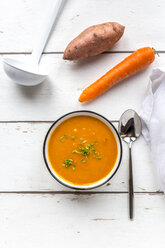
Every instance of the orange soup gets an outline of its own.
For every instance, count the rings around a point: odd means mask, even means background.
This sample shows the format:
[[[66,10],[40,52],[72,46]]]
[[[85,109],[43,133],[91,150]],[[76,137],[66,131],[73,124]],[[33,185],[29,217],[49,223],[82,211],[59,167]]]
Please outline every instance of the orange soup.
[[[115,137],[113,133],[107,125],[100,120],[96,118],[88,116],[76,116],[68,119],[61,123],[52,133],[48,141],[47,154],[48,152],[48,158],[52,168],[60,178],[74,185],[89,185],[95,183],[104,178],[110,173],[114,166],[117,159],[118,154],[118,150],[117,143]]]

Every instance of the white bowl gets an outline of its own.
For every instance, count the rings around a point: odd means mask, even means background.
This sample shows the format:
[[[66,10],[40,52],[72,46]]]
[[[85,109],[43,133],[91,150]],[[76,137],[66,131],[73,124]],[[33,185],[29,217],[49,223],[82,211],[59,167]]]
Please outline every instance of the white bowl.
[[[82,190],[87,190],[96,188],[104,184],[110,180],[114,175],[117,171],[120,165],[122,157],[122,146],[120,137],[116,129],[110,121],[101,115],[91,111],[87,111],[83,110],[85,111],[77,111],[71,112],[65,115],[64,115],[54,122],[47,132],[44,142],[43,149],[43,154],[46,165],[49,171],[54,178],[63,185],[73,189]],[[75,185],[62,179],[53,169],[50,162],[49,161],[47,152],[48,148],[48,141],[52,133],[58,125],[69,118],[74,117],[76,116],[89,116],[94,117],[100,120],[106,124],[113,133],[116,139],[118,150],[118,154],[116,162],[113,168],[107,176],[100,180],[96,182],[89,185]]]

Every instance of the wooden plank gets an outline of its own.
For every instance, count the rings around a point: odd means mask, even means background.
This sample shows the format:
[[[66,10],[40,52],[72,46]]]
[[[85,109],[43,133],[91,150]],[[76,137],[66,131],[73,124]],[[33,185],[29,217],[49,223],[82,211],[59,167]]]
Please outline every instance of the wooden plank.
[[[64,62],[61,55],[45,55],[40,66],[45,66],[50,72],[49,78],[43,83],[34,87],[26,87],[15,84],[6,76],[1,65],[0,66],[0,121],[23,120],[54,120],[66,113],[71,111],[84,109],[91,110],[101,113],[111,120],[118,120],[123,111],[129,108],[139,111],[142,102],[144,98],[152,68],[164,66],[165,62],[165,55],[160,53],[160,55],[151,66],[144,71],[126,80],[121,84],[116,86],[103,95],[91,102],[82,104],[78,102],[78,98],[82,91],[82,89],[97,79],[129,54],[102,54],[96,58],[92,58],[88,60],[73,63],[69,62]],[[15,57],[19,58],[22,56],[18,55]]]
[[[133,222],[128,219],[128,212],[127,195],[123,194],[119,195],[113,194],[81,195],[41,195],[6,195],[0,195],[0,210],[1,214],[0,225],[1,237],[0,242],[0,246],[5,248],[14,247],[22,247],[26,248],[33,247],[45,247],[49,244],[49,248],[58,247],[64,248],[67,244],[67,248],[86,247],[111,247],[115,248],[123,246],[123,248],[132,247],[141,247],[152,248],[157,247],[158,243],[160,248],[164,248],[164,236],[165,222],[164,224],[165,214],[164,208],[165,202],[165,196],[161,195],[136,195],[135,208],[135,218]]]
[[[45,135],[51,123],[0,123],[0,149],[1,153],[0,176],[0,191],[68,191],[68,189],[57,182],[48,172],[43,160],[42,153],[42,148]],[[150,152],[142,137],[133,145],[133,156],[134,178],[135,191],[140,192],[156,191],[160,190],[159,186],[156,179],[156,167],[152,164]],[[127,145],[123,142],[123,157],[121,165],[116,175],[112,178],[110,182],[94,191],[121,191],[126,192],[128,189],[128,150]],[[113,123],[117,126],[117,123]]]
[[[68,0],[66,3],[58,22],[54,29],[52,36],[46,49],[47,52],[58,51],[63,51],[68,43],[84,29],[88,26],[109,21],[116,21],[126,26],[125,34],[122,39],[111,51],[131,51],[144,46],[151,46],[158,50],[165,50],[165,45],[164,41],[165,33],[160,31],[165,29],[164,15],[165,5],[165,1],[160,0],[154,1],[145,0],[141,1],[133,1],[129,0],[121,1],[115,1],[101,0],[103,1],[87,0],[80,1],[74,0]],[[3,1],[0,1],[0,52],[31,52],[35,36],[38,36],[38,30],[42,28],[48,10],[51,6],[54,0],[40,1],[42,0],[11,0],[7,0]]]

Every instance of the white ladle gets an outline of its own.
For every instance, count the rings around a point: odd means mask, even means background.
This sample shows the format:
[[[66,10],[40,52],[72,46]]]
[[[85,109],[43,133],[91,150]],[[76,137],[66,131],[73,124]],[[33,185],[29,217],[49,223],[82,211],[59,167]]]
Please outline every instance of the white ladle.
[[[40,35],[36,44],[34,47],[32,54],[29,59],[20,60],[14,59],[10,57],[4,57],[3,60],[4,69],[7,75],[17,83],[26,86],[33,86],[38,84],[44,81],[48,74],[39,67],[39,62],[43,51],[48,39],[51,30],[56,19],[58,15],[58,13],[62,4],[63,0],[54,0],[53,3],[52,7],[50,11],[49,16],[47,16],[47,20],[45,24],[45,27],[43,27],[43,31],[41,35]]]

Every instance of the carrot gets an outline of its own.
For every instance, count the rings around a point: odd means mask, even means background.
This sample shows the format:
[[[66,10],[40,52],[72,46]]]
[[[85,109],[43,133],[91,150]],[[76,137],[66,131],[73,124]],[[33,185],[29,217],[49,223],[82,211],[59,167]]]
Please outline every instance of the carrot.
[[[130,55],[121,62],[118,64],[104,75],[92,84],[83,91],[79,98],[79,101],[82,102],[88,101],[93,99],[107,90],[111,88],[116,84],[134,74],[146,68],[147,67],[154,61],[155,57],[155,50],[152,48],[148,47],[144,47],[144,48],[139,49]]]

